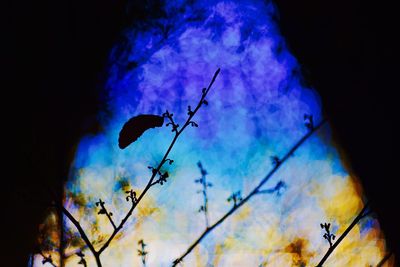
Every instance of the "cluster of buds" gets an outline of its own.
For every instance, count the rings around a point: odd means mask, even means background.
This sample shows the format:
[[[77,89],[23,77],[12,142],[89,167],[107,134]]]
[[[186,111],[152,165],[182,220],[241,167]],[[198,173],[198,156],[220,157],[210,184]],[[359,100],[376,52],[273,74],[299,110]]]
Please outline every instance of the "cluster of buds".
[[[333,245],[333,241],[335,240],[335,235],[330,232],[330,228],[331,224],[329,223],[322,223],[320,224],[321,228],[321,229],[325,229],[325,232],[323,236],[329,243],[330,247],[334,246]]]
[[[281,161],[278,156],[274,155],[276,156],[271,156],[270,159],[271,157],[271,161],[274,166],[277,166],[281,164]]]
[[[242,201],[241,192],[242,191],[238,191],[236,192],[235,192],[231,195],[228,197],[227,201],[230,202],[232,201],[234,203],[234,207],[235,207]]]
[[[42,264],[45,265],[47,263],[51,264],[52,265],[53,265],[53,261],[51,255],[47,256],[42,255],[43,257]]]
[[[177,135],[179,131],[179,124],[175,123],[174,119],[173,118],[173,113],[169,113],[169,112],[167,109],[165,113],[163,113],[163,117],[168,119],[170,121],[166,124],[167,128],[170,124],[172,128],[172,130],[171,131],[176,133]]]
[[[169,173],[167,171],[165,172],[157,171],[157,169],[151,166],[147,166],[149,167],[147,168],[151,170],[153,175],[158,175],[158,179],[153,183],[153,185],[158,183],[162,185],[166,182],[167,182],[167,178],[169,177]],[[170,163],[171,165],[171,161],[174,162],[171,159]]]
[[[146,264],[146,256],[148,253],[145,249],[145,247],[148,245],[144,243],[143,239],[142,239],[138,241],[138,245],[140,246],[140,249],[136,250],[138,251],[138,256],[140,256],[141,257],[143,266],[147,265]]]
[[[85,254],[81,251],[80,251],[75,254],[79,257],[80,257],[80,261],[77,263],[86,267],[87,265],[87,263],[84,257],[85,257]]]
[[[99,200],[99,201],[95,203],[97,205],[95,206],[100,206],[100,211],[99,209],[98,214],[106,215],[108,218],[110,222],[114,228],[115,230],[116,228],[116,226],[112,218],[113,214],[112,212],[108,212],[106,208],[105,207],[105,202],[100,199]]]
[[[112,212],[108,212],[106,209],[104,204],[106,203],[100,199],[99,200],[99,201],[95,203],[97,205],[95,206],[100,206],[100,211],[99,209],[98,214],[103,214],[113,216]]]
[[[202,185],[202,189],[197,191],[197,193],[202,193],[204,197],[204,204],[200,206],[198,212],[203,212],[207,213],[208,209],[207,205],[208,201],[207,194],[207,188],[212,187],[213,185],[213,184],[207,181],[206,178],[207,172],[203,167],[200,161],[197,164],[200,170],[202,177],[195,179],[195,183],[201,184]]]
[[[125,191],[126,195],[127,193],[126,200],[127,201],[131,201],[134,205],[137,201],[136,192],[131,189],[132,190]]]

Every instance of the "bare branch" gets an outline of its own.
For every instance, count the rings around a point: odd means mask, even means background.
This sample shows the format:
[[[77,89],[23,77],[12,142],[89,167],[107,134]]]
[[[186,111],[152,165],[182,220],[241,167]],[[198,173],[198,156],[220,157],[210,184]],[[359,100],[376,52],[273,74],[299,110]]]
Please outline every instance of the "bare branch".
[[[56,267],[58,266],[54,264],[51,255],[47,256],[46,256],[41,252],[38,253],[43,257],[42,263],[43,265],[47,263],[48,263],[54,267]]]
[[[269,189],[259,190],[255,193],[258,194],[271,194],[277,192],[279,196],[280,192],[281,189],[286,187],[285,183],[283,181],[279,181],[275,186],[275,187]]]
[[[182,255],[173,262],[173,266],[175,266],[181,262],[212,230],[218,226],[223,222],[244,204],[251,199],[254,195],[259,194],[261,188],[276,172],[283,164],[284,162],[288,160],[293,153],[315,132],[319,129],[325,124],[326,120],[322,120],[318,125],[311,127],[306,127],[309,129],[308,133],[299,140],[280,160],[279,158],[279,163],[274,165],[274,166],[271,170],[260,182],[246,197],[241,200],[236,202],[234,206],[224,215],[216,222],[205,230],[189,247]]]
[[[199,212],[203,212],[205,217],[206,228],[210,227],[209,226],[208,207],[208,201],[207,188],[212,187],[212,185],[211,183],[207,181],[207,172],[202,165],[201,162],[198,162],[197,164],[201,174],[202,175],[201,178],[195,180],[195,183],[200,183],[202,186],[202,190],[198,190],[200,191],[197,193],[202,193],[203,197],[203,205],[200,207]]]
[[[241,191],[240,190],[233,193],[228,197],[227,201],[229,202],[233,202],[234,207],[236,207],[243,199],[241,195]]]
[[[122,220],[118,227],[117,227],[109,238],[104,245],[100,248],[99,253],[100,254],[107,248],[115,236],[122,228],[125,223],[131,215],[133,211],[140,202],[150,188],[154,185],[153,182],[156,176],[160,171],[165,162],[169,161],[168,156],[174,145],[177,140],[181,134],[191,122],[194,115],[195,115],[202,105],[206,103],[205,98],[213,84],[221,69],[218,69],[215,73],[207,89],[203,89],[201,98],[196,107],[190,114],[185,123],[180,130],[176,129],[175,133],[176,133],[163,158],[157,168],[155,168],[149,181],[145,188],[130,209],[127,214]],[[168,115],[172,117],[171,113]]]
[[[149,251],[146,251],[145,247],[148,245],[144,243],[143,239],[142,239],[138,241],[138,245],[141,247],[136,251],[138,251],[138,255],[141,257],[142,265],[145,267],[146,265],[146,259],[148,252]]]
[[[386,263],[388,259],[389,260],[393,253],[391,250],[390,252],[386,254],[384,258],[375,266],[377,267],[381,267],[385,264],[383,263]]]
[[[105,209],[104,204],[99,203],[104,210],[102,213],[106,214],[114,228],[114,230],[107,240],[97,252],[79,223],[66,208],[62,207],[62,211],[78,230],[83,240],[89,248],[96,260],[97,266],[101,267],[100,255],[110,244],[119,231],[121,230],[126,222],[132,214],[137,205],[138,205],[149,189],[154,185],[158,183],[163,184],[168,176],[167,172],[161,174],[160,170],[167,161],[170,165],[173,162],[168,156],[180,135],[189,125],[195,126],[197,125],[192,119],[203,104],[207,106],[208,102],[205,99],[220,71],[219,68],[215,73],[208,87],[202,89],[202,94],[200,99],[194,110],[189,110],[187,119],[183,126],[180,129],[173,119],[173,115],[167,111],[163,116],[168,118],[170,122],[166,125],[172,125],[172,131],[176,133],[168,148],[164,156],[157,167],[158,168],[152,168],[152,174],[146,186],[137,199],[136,194],[133,190],[126,192],[131,194],[126,197],[127,200],[131,199],[132,205],[118,226],[116,226],[112,219],[110,214]],[[154,182],[156,175],[159,175],[159,179]]]
[[[97,213],[100,214],[105,214],[109,220],[112,225],[115,231],[116,227],[116,226],[114,222],[111,217],[113,214],[107,210],[104,204],[106,203],[104,202],[100,199],[99,200],[99,201],[95,203],[97,205],[95,206],[100,206],[101,208],[99,212]]]
[[[84,266],[85,267],[87,267],[87,263],[85,259],[85,255],[82,251],[78,251],[80,252],[75,253],[80,259],[81,260],[77,263]]]
[[[325,262],[336,248],[347,235],[352,229],[360,220],[366,216],[366,212],[369,204],[367,202],[364,207],[352,222],[345,230],[341,236],[339,237],[335,243],[331,244],[328,250],[321,260],[318,264],[317,267],[322,267]]]
[[[320,224],[321,228],[325,230],[325,232],[323,236],[328,242],[330,247],[332,247],[333,243],[333,239],[334,240],[336,236],[330,232],[330,228],[331,224],[329,223],[322,223]]]
[[[94,256],[98,267],[101,267],[102,265],[100,261],[99,253],[96,251],[91,242],[88,238],[86,234],[80,224],[73,216],[65,207],[61,206],[62,211],[67,217],[74,225],[77,229],[83,240],[90,250]]]

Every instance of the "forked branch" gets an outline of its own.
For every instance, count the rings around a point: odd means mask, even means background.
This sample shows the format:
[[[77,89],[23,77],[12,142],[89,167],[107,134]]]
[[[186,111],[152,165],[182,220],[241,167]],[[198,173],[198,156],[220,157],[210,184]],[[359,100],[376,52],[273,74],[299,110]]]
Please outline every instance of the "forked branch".
[[[181,128],[175,122],[172,117],[174,115],[167,111],[162,115],[170,121],[166,126],[172,125],[172,130],[175,134],[164,156],[156,168],[151,167],[152,171],[152,174],[146,186],[137,199],[136,196],[136,192],[128,191],[127,201],[131,201],[132,205],[125,216],[117,226],[111,218],[112,214],[105,209],[104,204],[101,200],[98,202],[102,209],[100,212],[107,215],[108,218],[114,229],[111,235],[98,251],[96,250],[84,231],[81,225],[65,207],[61,207],[61,210],[77,229],[81,237],[96,259],[97,266],[101,266],[100,255],[110,244],[117,234],[123,227],[132,214],[135,209],[151,187],[159,183],[161,184],[166,181],[169,173],[161,173],[161,169],[166,162],[172,163],[173,162],[168,156],[179,137],[186,128],[186,127],[190,125],[194,127],[198,127],[198,124],[192,120],[202,105],[207,105],[208,103],[206,97],[208,93],[215,81],[221,69],[218,69],[215,73],[208,87],[202,89],[202,95],[194,110],[193,111],[189,105],[188,110],[188,117],[187,119]]]

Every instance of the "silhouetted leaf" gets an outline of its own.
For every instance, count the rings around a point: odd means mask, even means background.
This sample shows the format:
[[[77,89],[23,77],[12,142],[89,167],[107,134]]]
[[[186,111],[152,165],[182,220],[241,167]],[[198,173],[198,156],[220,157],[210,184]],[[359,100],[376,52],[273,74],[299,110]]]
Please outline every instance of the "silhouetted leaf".
[[[156,115],[139,115],[132,118],[125,123],[122,129],[119,134],[118,144],[121,149],[125,148],[135,141],[146,131],[151,128],[160,127],[164,124],[164,117]]]
[[[107,213],[105,209],[101,209],[98,213],[99,214],[106,214]]]

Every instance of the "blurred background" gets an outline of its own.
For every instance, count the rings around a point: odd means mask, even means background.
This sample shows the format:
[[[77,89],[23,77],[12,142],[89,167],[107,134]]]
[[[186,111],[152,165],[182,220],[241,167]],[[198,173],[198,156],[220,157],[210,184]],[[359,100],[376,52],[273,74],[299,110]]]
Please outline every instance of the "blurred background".
[[[46,207],[53,198],[50,188],[59,194],[66,177],[76,143],[82,134],[99,130],[96,114],[101,107],[102,96],[98,94],[103,82],[109,52],[114,43],[118,41],[124,28],[149,16],[160,16],[157,1],[78,1],[8,1],[4,3],[3,46],[1,59],[6,70],[2,93],[6,150],[2,189],[2,224],[6,238],[2,243],[3,260],[10,266],[26,266],[34,241],[38,225],[46,213]],[[275,0],[279,13],[279,24],[291,51],[300,63],[307,83],[319,92],[327,116],[331,122],[336,140],[343,146],[343,154],[351,161],[351,166],[360,179],[375,211],[391,248],[399,250],[400,231],[396,217],[399,211],[397,196],[398,174],[394,168],[399,156],[395,151],[397,142],[396,117],[397,63],[395,59],[396,11],[387,1],[371,3],[363,1],[347,1],[341,0],[330,3],[313,0],[295,1]]]

